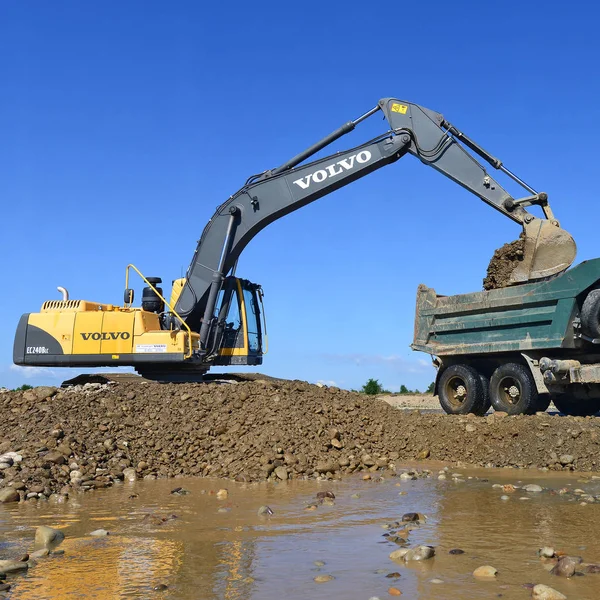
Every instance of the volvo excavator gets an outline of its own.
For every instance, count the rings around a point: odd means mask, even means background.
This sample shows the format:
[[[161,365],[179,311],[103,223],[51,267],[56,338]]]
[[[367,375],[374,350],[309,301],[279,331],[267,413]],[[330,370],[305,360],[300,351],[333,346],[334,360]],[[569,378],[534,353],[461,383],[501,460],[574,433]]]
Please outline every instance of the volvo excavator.
[[[239,256],[251,239],[270,223],[409,154],[437,170],[524,228],[524,255],[508,279],[511,286],[552,277],[568,269],[576,255],[575,242],[554,217],[546,193],[536,191],[437,112],[403,100],[384,98],[373,108],[353,121],[346,123],[315,144],[278,167],[250,177],[242,188],[220,205],[204,229],[185,277],[173,280],[169,301],[163,295],[160,278],[143,276],[133,265],[128,265],[123,306],[71,299],[62,287],[63,299],[45,301],[40,312],[22,315],[16,332],[13,359],[16,365],[55,367],[82,367],[131,366],[145,378],[161,381],[200,381],[212,365],[260,365],[267,340],[261,286],[234,275]],[[377,113],[383,113],[390,129],[359,146],[306,163],[308,159]],[[516,182],[525,191],[523,197],[514,198],[488,173],[475,155]],[[127,280],[133,268],[145,281],[140,307],[133,307],[134,293]],[[526,208],[538,204],[544,217],[533,216]]]

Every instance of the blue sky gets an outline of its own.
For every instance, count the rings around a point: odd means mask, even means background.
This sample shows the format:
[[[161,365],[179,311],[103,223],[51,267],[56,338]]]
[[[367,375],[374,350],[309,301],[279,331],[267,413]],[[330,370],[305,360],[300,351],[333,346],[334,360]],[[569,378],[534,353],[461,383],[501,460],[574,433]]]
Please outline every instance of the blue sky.
[[[73,298],[120,303],[126,263],[134,262],[144,273],[169,281],[185,272],[203,228],[217,205],[238,189],[249,175],[277,166],[345,122],[367,111],[382,97],[393,96],[436,109],[538,190],[548,191],[554,212],[579,245],[576,262],[597,256],[597,138],[600,129],[598,11],[593,3],[514,2],[448,2],[367,4],[356,2],[167,3],[147,0],[126,2],[4,2],[0,7],[0,180],[4,334],[0,340],[0,385],[55,383],[73,374],[68,369],[25,371],[12,367],[12,339],[21,312],[37,312],[45,299],[57,298],[56,285],[67,286]],[[427,356],[410,351],[416,286],[424,282],[445,295],[479,290],[493,249],[519,236],[518,226],[436,172],[409,156],[270,225],[251,242],[240,260],[238,274],[264,285],[271,347],[261,370],[272,375],[358,387],[372,376],[391,389],[425,387],[435,376]],[[385,131],[385,122],[375,116],[329,150],[351,147]]]

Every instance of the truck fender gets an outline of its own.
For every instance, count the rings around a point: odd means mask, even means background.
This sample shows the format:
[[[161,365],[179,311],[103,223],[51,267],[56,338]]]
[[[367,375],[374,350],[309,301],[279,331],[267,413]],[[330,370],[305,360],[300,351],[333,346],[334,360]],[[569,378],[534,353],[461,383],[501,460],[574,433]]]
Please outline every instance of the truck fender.
[[[549,391],[544,381],[542,372],[539,367],[539,360],[523,352],[521,355],[524,359],[526,363],[529,368],[534,380],[537,390],[538,394],[548,394]]]

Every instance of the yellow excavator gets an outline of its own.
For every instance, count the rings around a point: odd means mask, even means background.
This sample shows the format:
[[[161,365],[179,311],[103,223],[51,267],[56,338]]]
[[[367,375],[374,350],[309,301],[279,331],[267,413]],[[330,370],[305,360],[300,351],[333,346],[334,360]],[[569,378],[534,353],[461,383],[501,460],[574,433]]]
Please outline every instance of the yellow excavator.
[[[252,238],[271,222],[409,154],[437,170],[524,228],[524,254],[507,281],[509,286],[546,278],[563,272],[572,264],[576,253],[575,242],[554,217],[546,194],[537,192],[437,112],[403,100],[384,98],[376,106],[355,120],[350,121],[282,165],[249,178],[242,188],[220,206],[205,228],[185,277],[173,281],[169,301],[164,297],[159,277],[145,277],[131,264],[127,269],[123,306],[71,299],[62,287],[62,299],[45,301],[40,312],[22,315],[15,336],[13,359],[16,365],[82,367],[133,366],[143,377],[161,381],[197,381],[214,365],[260,365],[267,344],[261,286],[234,275],[238,257]],[[377,137],[361,145],[306,163],[307,159],[350,131],[359,123],[381,111],[390,128]],[[527,194],[515,199],[490,176],[474,154],[515,181]],[[145,282],[140,307],[133,307],[134,291],[129,286],[129,273],[133,268]],[[535,204],[541,207],[544,217],[539,219],[525,209]]]

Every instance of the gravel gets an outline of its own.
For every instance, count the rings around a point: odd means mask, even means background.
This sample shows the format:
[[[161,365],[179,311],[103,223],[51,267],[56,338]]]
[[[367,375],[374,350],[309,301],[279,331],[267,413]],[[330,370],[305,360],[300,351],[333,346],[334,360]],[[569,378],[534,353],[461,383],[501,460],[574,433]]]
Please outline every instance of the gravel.
[[[122,383],[85,389],[6,392],[0,395],[3,424],[0,440],[0,455],[13,457],[13,464],[0,470],[0,488],[11,486],[24,499],[109,487],[116,481],[184,476],[213,476],[246,481],[333,478],[360,471],[366,476],[427,454],[429,460],[450,461],[483,466],[544,467],[555,470],[599,471],[600,420],[588,417],[562,417],[549,415],[489,417],[457,416],[401,411],[378,399],[332,387],[319,387],[301,381],[259,380],[232,384],[207,383],[185,384]],[[465,437],[466,425],[476,423],[477,431]],[[559,459],[553,443],[562,439]]]

